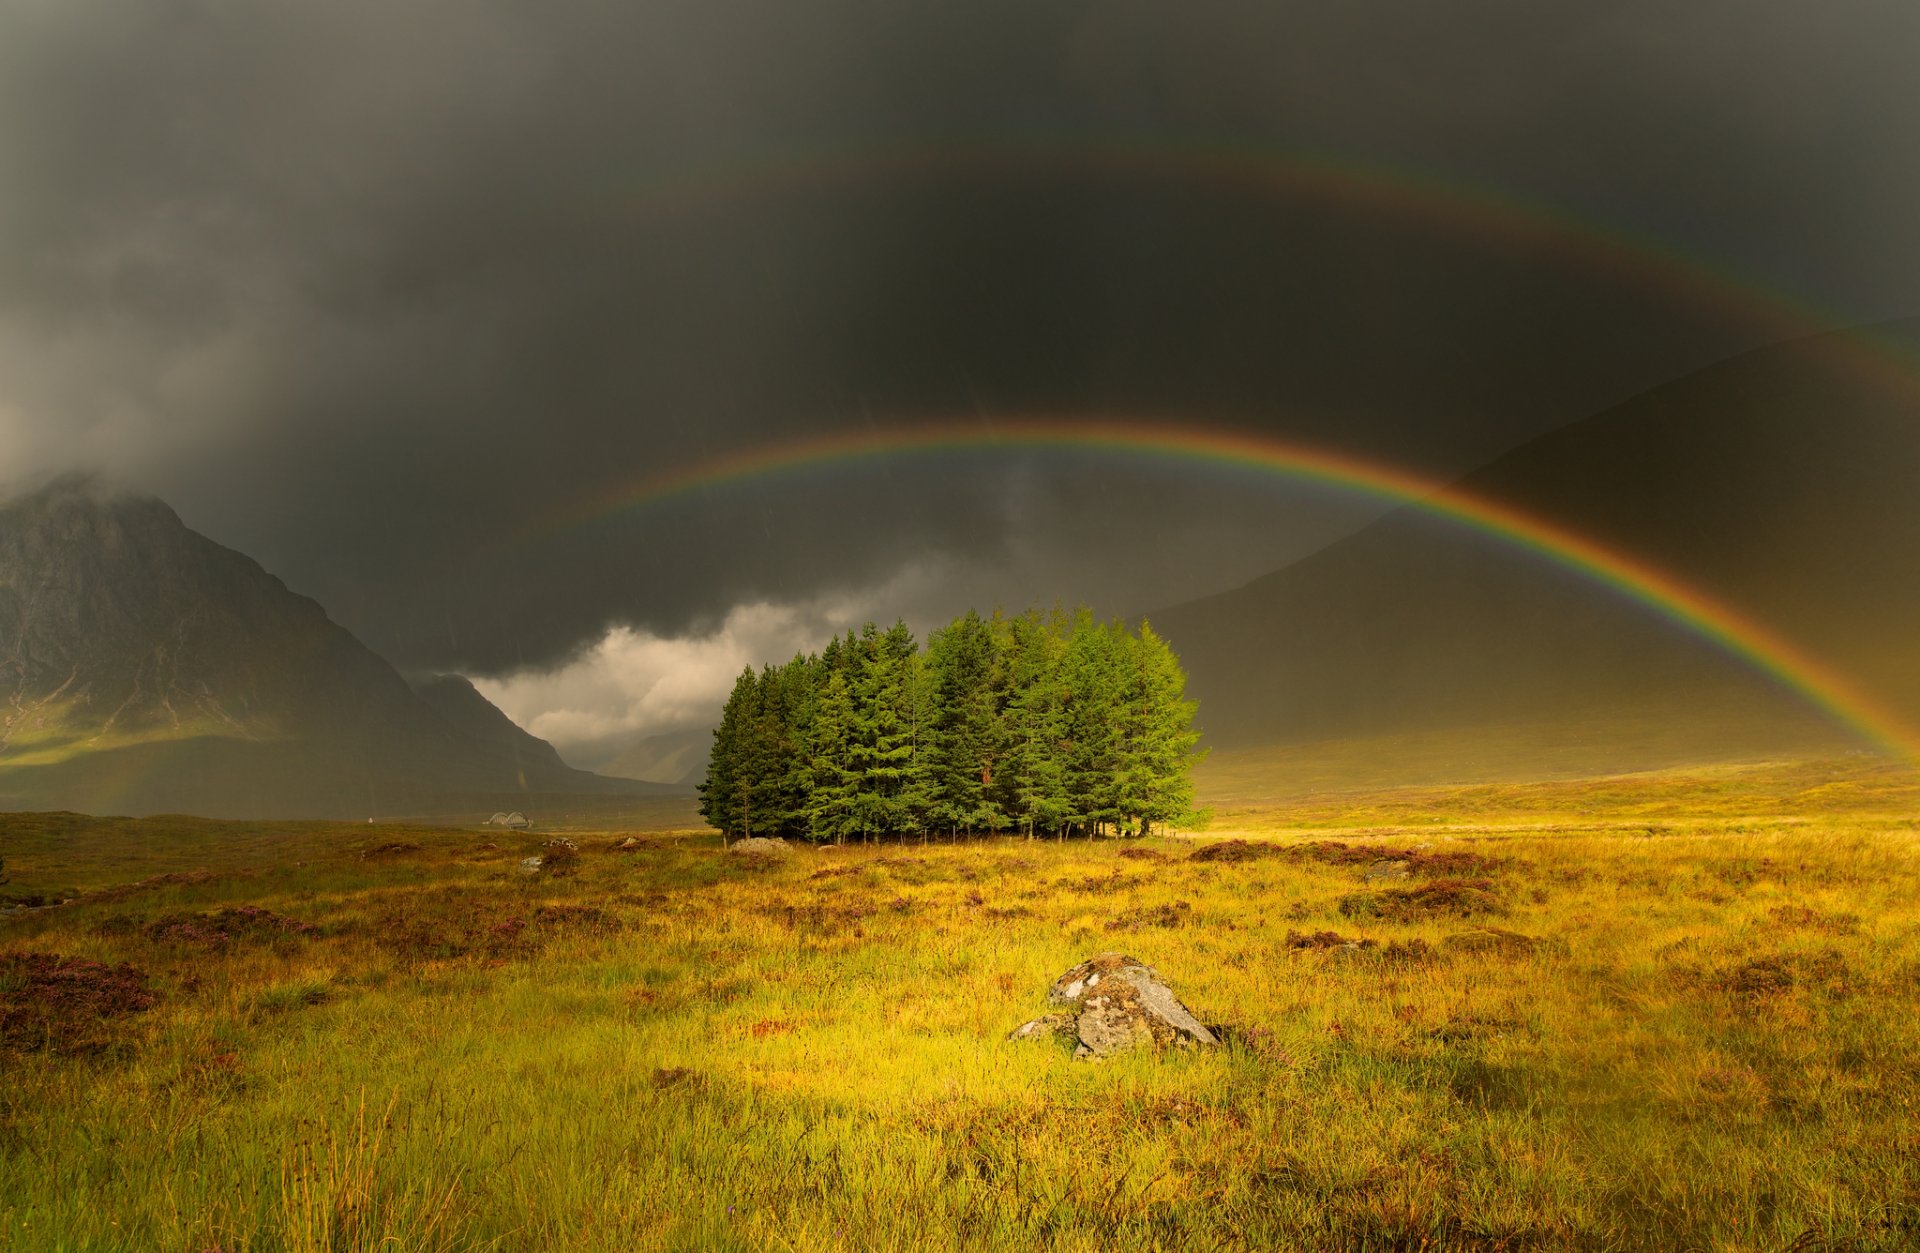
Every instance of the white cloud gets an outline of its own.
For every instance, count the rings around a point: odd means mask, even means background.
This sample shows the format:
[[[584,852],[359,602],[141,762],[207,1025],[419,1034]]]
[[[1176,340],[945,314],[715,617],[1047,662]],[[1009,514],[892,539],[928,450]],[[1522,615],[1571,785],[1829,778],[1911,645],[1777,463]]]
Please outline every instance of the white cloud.
[[[716,629],[704,634],[669,638],[619,624],[569,662],[551,670],[524,670],[497,677],[472,677],[476,687],[520,726],[553,744],[564,754],[617,739],[628,741],[651,735],[702,729],[712,725],[742,668],[783,661],[800,651],[816,651],[831,637],[870,619],[892,621],[901,606],[922,603],[926,589],[938,586],[946,576],[941,568],[916,565],[881,587],[789,604],[757,602],[734,607]]]

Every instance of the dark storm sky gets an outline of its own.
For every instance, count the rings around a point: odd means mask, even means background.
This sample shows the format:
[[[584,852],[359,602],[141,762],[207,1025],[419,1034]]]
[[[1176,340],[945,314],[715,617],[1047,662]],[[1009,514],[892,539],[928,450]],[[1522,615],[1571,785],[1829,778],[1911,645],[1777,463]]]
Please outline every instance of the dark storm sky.
[[[1920,312],[1920,6],[1909,1],[1691,0],[1687,3],[1136,3],[852,3],[846,0],[597,4],[491,0],[331,0],[326,4],[0,1],[0,459],[15,480],[83,466],[170,500],[193,526],[253,555],[401,665],[492,672],[558,663],[620,623],[664,639],[708,630],[748,603],[925,617],[970,601],[1092,598],[1113,611],[1146,608],[1247,579],[1354,527],[1373,508],[1319,493],[1097,458],[1016,456],[909,462],[697,497],[569,534],[523,537],[582,493],[779,437],[936,418],[1128,413],[1259,428],[1441,472],[1464,470],[1513,443],[1790,328],[1596,270],[1547,238],[1502,242],[1409,213],[1074,159],[1118,144],[1308,151],[1557,207],[1703,258],[1851,321]],[[938,159],[999,146],[1052,154],[1013,162]],[[810,178],[805,153],[836,157]]]

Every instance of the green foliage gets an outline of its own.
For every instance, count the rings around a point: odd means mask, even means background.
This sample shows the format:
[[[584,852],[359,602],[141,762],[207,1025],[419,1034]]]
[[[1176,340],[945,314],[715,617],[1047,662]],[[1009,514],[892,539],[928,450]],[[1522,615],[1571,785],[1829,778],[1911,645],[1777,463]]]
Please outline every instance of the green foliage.
[[[1032,836],[1140,835],[1193,820],[1191,768],[1198,762],[1193,703],[1184,699],[1185,676],[1169,647],[1144,624],[1137,634],[1079,613],[1029,611],[1014,618],[967,613],[932,635],[923,653],[904,622],[882,631],[872,623],[780,668],[742,674],[723,712],[701,797],[702,815],[728,835],[774,835],[833,843],[915,835],[924,837],[1016,831]]]

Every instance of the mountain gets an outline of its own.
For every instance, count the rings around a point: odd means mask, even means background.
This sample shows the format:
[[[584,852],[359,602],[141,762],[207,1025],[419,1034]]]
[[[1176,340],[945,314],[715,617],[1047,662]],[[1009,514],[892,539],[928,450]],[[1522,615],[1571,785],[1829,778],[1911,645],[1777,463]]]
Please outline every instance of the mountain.
[[[211,816],[359,816],[532,806],[537,798],[646,790],[565,767],[550,746],[520,731],[461,679],[438,676],[417,690],[307,598],[294,594],[255,562],[188,529],[171,509],[157,500],[105,495],[84,481],[64,480],[0,506],[0,808],[69,808],[97,812],[180,810]]]
[[[1517,448],[1461,481],[1473,494],[1511,504],[1657,567],[1793,640],[1913,718],[1920,709],[1920,419],[1920,318],[1877,328],[1870,335],[1829,335],[1772,346],[1715,365]],[[1666,619],[1552,562],[1406,507],[1332,546],[1240,588],[1150,615],[1185,660],[1209,739],[1224,747],[1468,728],[1658,723],[1671,743],[1675,724],[1698,724],[1703,749],[1722,727],[1739,725],[1742,742],[1797,743],[1841,734],[1799,697]]]
[[[471,682],[459,675],[433,675],[414,683],[414,690],[421,700],[450,725],[471,740],[505,750],[518,772],[530,768],[538,772],[570,770],[551,744],[523,730],[474,688]]]
[[[690,785],[704,778],[714,735],[709,728],[645,736],[626,744],[604,760],[590,763],[599,773],[610,776],[662,783]]]

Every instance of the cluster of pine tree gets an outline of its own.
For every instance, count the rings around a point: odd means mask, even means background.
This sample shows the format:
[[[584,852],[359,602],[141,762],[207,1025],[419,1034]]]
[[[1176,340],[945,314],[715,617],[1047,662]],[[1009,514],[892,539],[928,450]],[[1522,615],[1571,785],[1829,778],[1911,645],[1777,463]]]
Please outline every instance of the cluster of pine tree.
[[[1014,617],[967,614],[931,635],[923,652],[904,623],[883,631],[872,625],[780,666],[742,672],[725,707],[701,792],[701,814],[728,836],[777,836],[823,842],[1010,832],[1047,836],[1138,835],[1193,818],[1190,770],[1196,762],[1195,704],[1184,699],[1185,675],[1168,645],[1144,623],[1137,633],[1095,620],[1089,612],[1029,612]]]

